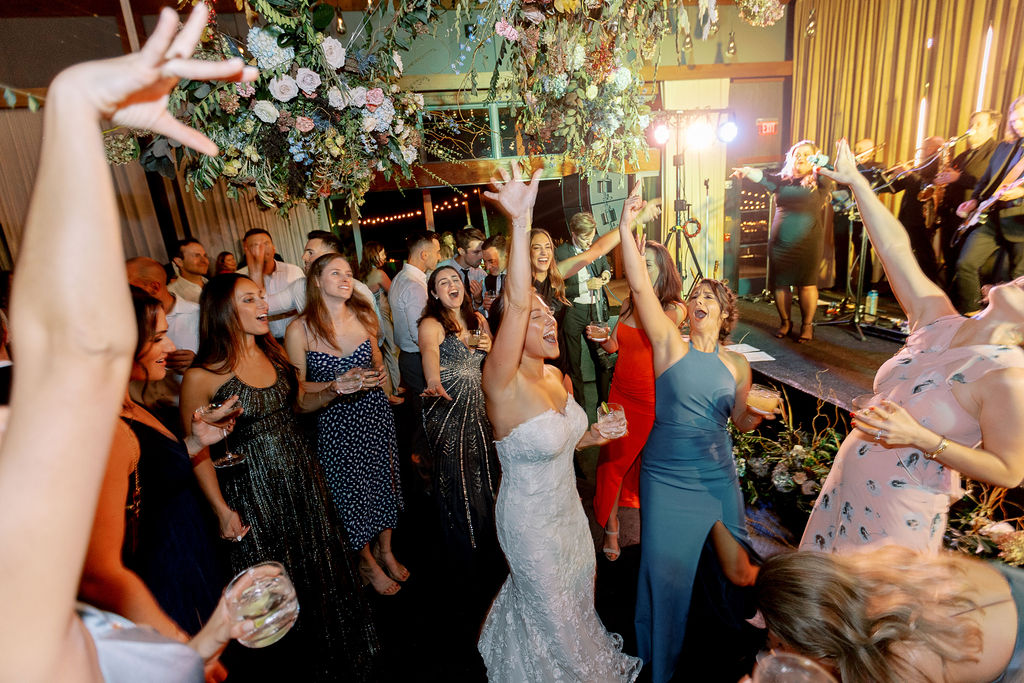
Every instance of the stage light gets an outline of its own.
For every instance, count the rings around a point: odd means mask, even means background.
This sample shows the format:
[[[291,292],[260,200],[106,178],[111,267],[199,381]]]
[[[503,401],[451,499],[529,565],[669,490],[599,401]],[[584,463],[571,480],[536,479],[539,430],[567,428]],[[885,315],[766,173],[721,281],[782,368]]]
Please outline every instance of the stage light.
[[[664,123],[658,123],[653,130],[653,136],[657,145],[663,145],[668,141],[670,133],[668,126]]]
[[[694,149],[704,149],[710,146],[715,138],[715,131],[705,119],[701,118],[690,123],[686,130],[686,139],[687,147]]]
[[[730,120],[727,120],[719,125],[718,132],[718,139],[724,143],[730,143],[738,136],[738,127],[734,121]]]

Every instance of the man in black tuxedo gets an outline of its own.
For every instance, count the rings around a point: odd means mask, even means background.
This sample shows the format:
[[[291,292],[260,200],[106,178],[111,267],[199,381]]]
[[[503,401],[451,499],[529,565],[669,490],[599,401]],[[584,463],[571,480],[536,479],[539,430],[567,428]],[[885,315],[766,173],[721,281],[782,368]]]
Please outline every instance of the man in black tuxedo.
[[[566,311],[563,324],[564,330],[564,347],[561,351],[566,359],[575,399],[582,407],[586,408],[581,363],[582,341],[586,344],[595,368],[598,402],[607,401],[612,372],[601,361],[598,343],[585,338],[586,327],[591,320],[607,320],[607,304],[603,291],[603,286],[611,280],[611,269],[606,256],[601,256],[575,274],[565,279],[565,296],[572,304]],[[561,262],[590,248],[596,236],[596,223],[591,213],[577,213],[570,220],[570,233],[573,241],[558,246],[555,251],[556,261]]]
[[[941,247],[945,268],[946,281],[951,288],[960,246],[952,245],[954,234],[962,222],[956,213],[958,207],[971,198],[975,186],[985,171],[997,144],[996,136],[1001,122],[1001,113],[994,111],[986,110],[973,113],[968,124],[971,131],[966,139],[967,149],[953,159],[949,167],[936,175],[935,184],[945,187],[943,200],[938,209],[938,221],[940,228]]]
[[[1009,280],[1024,276],[1024,188],[1019,186],[1006,192],[994,206],[986,221],[982,223],[967,237],[957,262],[954,293],[954,303],[961,312],[971,312],[980,307],[980,270],[991,257],[1001,251],[1009,258]],[[1024,151],[1024,95],[1014,100],[1010,107],[1005,140],[997,145],[985,171],[979,179],[969,200],[961,204],[957,212],[962,218],[974,210],[980,202],[992,196],[999,186],[1023,177],[1020,166]]]

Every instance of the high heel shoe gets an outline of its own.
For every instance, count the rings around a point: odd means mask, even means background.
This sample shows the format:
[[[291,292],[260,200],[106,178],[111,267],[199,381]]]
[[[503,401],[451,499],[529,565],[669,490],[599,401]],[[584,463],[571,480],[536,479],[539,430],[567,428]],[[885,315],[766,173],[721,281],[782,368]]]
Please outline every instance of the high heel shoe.
[[[801,335],[796,339],[797,343],[803,344],[813,340],[813,323],[802,323],[801,328]]]
[[[792,329],[792,324],[791,319],[787,318],[782,320],[779,329],[774,333],[775,338],[782,339],[788,336]]]
[[[621,549],[605,546],[602,551],[607,559],[611,562],[613,562],[617,560],[621,554]],[[612,536],[616,537],[619,535],[619,531],[609,531],[605,529],[605,536]]]

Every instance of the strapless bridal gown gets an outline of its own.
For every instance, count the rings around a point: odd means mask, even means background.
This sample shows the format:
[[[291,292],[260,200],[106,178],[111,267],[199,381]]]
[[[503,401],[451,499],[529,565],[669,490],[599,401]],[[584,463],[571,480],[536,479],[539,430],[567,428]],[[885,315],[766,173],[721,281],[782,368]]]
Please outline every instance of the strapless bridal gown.
[[[522,682],[575,681],[587,683],[635,680],[642,662],[621,652],[622,637],[607,632],[594,609],[595,551],[588,523],[575,486],[572,451],[587,428],[587,416],[570,395],[562,413],[550,409],[516,426],[506,438],[495,443],[503,474],[496,502],[497,535],[510,567],[510,575],[498,594],[485,621],[478,644],[491,682]]]

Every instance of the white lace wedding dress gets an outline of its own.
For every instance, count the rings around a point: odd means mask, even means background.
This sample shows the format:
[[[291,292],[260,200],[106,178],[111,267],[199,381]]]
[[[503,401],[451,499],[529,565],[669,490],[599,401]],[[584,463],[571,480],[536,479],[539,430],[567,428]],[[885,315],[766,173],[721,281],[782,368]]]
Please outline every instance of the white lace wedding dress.
[[[570,395],[562,414],[551,409],[522,423],[496,445],[502,468],[502,479],[496,503],[497,534],[511,571],[487,615],[478,644],[491,682],[523,682],[574,681],[589,683],[635,680],[642,662],[621,652],[622,638],[606,631],[594,608],[595,552],[589,526],[576,489],[573,462],[573,449],[587,428],[587,416]]]

